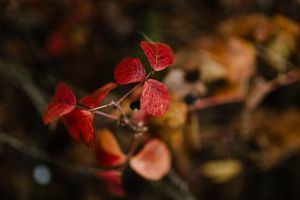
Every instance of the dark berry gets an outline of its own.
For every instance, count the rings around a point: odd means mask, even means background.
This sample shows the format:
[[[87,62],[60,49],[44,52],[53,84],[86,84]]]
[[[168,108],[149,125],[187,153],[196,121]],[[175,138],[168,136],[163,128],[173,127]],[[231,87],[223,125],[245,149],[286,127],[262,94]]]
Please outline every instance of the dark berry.
[[[135,101],[130,104],[130,108],[133,110],[138,109],[140,109],[140,103],[141,105],[140,100],[136,100],[138,101]]]

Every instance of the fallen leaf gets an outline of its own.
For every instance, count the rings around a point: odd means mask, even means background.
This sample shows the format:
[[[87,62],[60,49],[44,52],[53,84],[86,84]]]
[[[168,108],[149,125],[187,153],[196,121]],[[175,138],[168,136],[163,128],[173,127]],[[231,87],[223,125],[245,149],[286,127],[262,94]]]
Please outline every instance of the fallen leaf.
[[[203,164],[201,167],[202,174],[207,177],[213,179],[211,180],[217,183],[224,183],[231,180],[232,179],[240,174],[243,168],[243,167],[242,163],[238,160],[230,159],[226,159],[228,160],[215,160],[209,161]]]

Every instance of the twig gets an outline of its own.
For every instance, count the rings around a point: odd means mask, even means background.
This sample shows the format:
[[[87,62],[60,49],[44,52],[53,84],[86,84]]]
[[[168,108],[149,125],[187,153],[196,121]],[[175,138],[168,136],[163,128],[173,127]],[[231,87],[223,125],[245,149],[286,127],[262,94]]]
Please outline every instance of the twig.
[[[13,148],[23,154],[27,154],[29,156],[42,160],[46,162],[62,168],[69,171],[80,174],[85,175],[91,175],[91,176],[98,172],[102,170],[102,169],[92,167],[84,166],[73,163],[71,163],[65,160],[60,159],[45,152],[38,148],[31,145],[28,145],[10,135],[10,134],[0,131],[0,143],[5,144]]]
[[[276,90],[278,87],[287,85],[300,81],[300,70],[296,69],[288,72],[284,74],[281,74],[277,77],[270,81],[265,81],[265,80],[261,78],[257,78],[257,79],[252,90],[248,96],[247,100],[246,101],[246,109],[250,111],[254,110],[268,94],[274,90]]]
[[[178,174],[172,169],[171,169],[167,176],[174,185],[176,188],[180,189],[181,192],[185,198],[185,200],[196,200],[196,199],[192,193],[189,189],[188,184],[182,180]]]
[[[133,156],[137,149],[144,134],[142,133],[135,133],[134,136],[133,141],[131,145],[130,149],[126,157],[126,159],[123,165],[121,167],[120,165],[119,171],[122,172],[125,170],[128,164],[131,157]]]
[[[245,98],[245,94],[240,94],[239,92],[239,94],[231,96],[230,98],[218,97],[219,96],[213,97],[209,97],[201,99],[201,98],[194,103],[196,104],[194,104],[189,107],[189,111],[192,111],[199,110],[215,106],[232,103],[236,103],[244,101]]]
[[[272,80],[268,81],[265,80],[261,78],[257,79],[257,80],[256,84],[252,87],[252,90],[248,93],[250,94],[242,94],[240,93],[229,98],[225,98],[217,96],[215,97],[209,97],[197,100],[195,104],[190,106],[189,109],[191,111],[195,110],[199,110],[210,107],[231,103],[236,103],[246,101],[246,109],[248,110],[252,110],[256,108],[264,98],[266,96],[271,92],[277,89],[278,87],[287,85],[300,81],[300,70],[296,69],[288,72],[284,74],[282,74]]]
[[[148,73],[148,74],[144,80],[140,82],[136,85],[121,98],[117,101],[117,104],[119,104],[127,97],[132,93],[141,85],[154,73],[153,69],[152,71]]]
[[[115,116],[104,112],[98,111],[94,111],[93,113],[98,115],[103,116],[107,118],[113,120],[117,120],[115,121],[119,120],[119,118]]]

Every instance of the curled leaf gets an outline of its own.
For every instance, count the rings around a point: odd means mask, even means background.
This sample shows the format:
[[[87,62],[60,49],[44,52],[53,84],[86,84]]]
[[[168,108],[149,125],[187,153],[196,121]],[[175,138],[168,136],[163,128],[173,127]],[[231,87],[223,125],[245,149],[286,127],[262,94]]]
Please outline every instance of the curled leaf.
[[[47,124],[56,119],[70,112],[75,108],[76,104],[76,98],[71,89],[63,82],[60,82],[57,87],[54,95],[50,103],[49,104],[47,109],[43,117],[44,124]]]
[[[63,120],[66,127],[73,139],[80,143],[82,142],[91,147],[93,144],[95,136],[94,135],[94,125],[93,127],[94,114],[88,111],[84,110],[74,109],[73,111],[68,114],[64,116]]]
[[[124,59],[116,66],[116,67],[114,71],[114,77],[117,83],[121,85],[129,84],[130,83],[134,83],[142,81],[146,78],[146,72],[144,67],[140,60],[137,58],[133,58],[129,57]]]
[[[122,151],[121,150],[119,144],[118,144],[116,139],[110,130],[106,129],[103,129],[97,132],[97,138],[95,152],[97,156],[98,160],[98,163],[103,166],[110,166],[108,167],[116,166],[120,165],[124,163],[126,159],[126,157]]]
[[[82,98],[81,98],[79,102],[84,105],[90,108],[93,108],[98,106],[101,102],[109,93],[109,92],[117,87],[117,84],[113,83],[108,83],[106,84],[100,88],[96,90],[92,93]]]
[[[169,46],[163,43],[153,42],[142,41],[140,44],[140,45],[144,52],[152,68],[156,71],[160,71],[168,67],[173,64],[174,60],[174,56],[173,51]]]
[[[132,169],[140,175],[145,178],[151,180],[158,180],[162,178],[170,169],[171,165],[171,158],[169,150],[166,145],[166,144],[161,141],[157,139],[151,139],[138,154],[131,158],[129,163]]]
[[[149,114],[155,116],[159,116],[164,114],[168,109],[170,101],[170,97],[169,95],[167,86],[160,82],[156,80],[152,79],[148,79],[145,83],[141,98],[141,108],[145,110],[147,114]]]
[[[102,171],[97,173],[97,175],[100,179],[104,181],[106,185],[108,191],[114,195],[119,196],[124,196],[124,191],[122,187],[122,180],[121,175],[122,175],[120,171],[114,170],[108,170],[106,171]]]

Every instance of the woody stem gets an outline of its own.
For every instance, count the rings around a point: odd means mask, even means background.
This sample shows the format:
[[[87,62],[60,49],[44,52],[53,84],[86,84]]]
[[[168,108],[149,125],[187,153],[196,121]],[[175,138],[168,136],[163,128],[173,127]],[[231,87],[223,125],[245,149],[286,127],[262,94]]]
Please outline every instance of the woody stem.
[[[141,85],[154,73],[153,69],[151,72],[149,72],[145,79],[137,84],[137,85],[130,90],[121,98],[117,101],[117,104],[119,104],[132,93]]]

